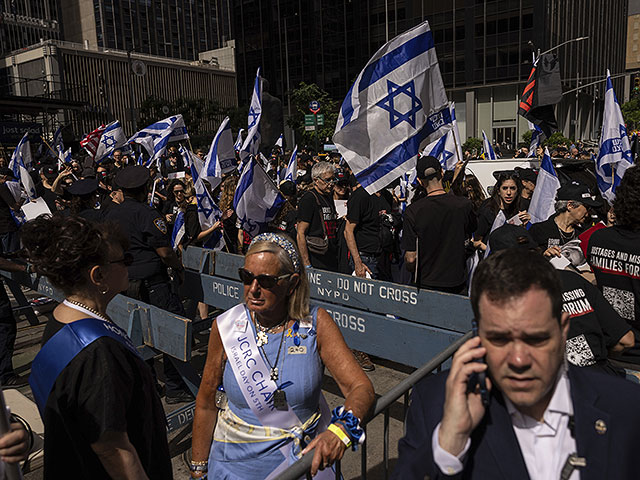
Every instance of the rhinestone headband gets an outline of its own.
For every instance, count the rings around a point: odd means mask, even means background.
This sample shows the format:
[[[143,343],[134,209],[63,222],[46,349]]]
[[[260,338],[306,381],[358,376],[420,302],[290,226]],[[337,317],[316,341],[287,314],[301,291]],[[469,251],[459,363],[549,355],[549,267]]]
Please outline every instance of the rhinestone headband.
[[[300,262],[298,254],[295,247],[292,242],[285,238],[275,233],[263,233],[256,236],[252,241],[250,246],[257,242],[263,241],[268,242],[274,243],[280,247],[286,252],[290,259],[293,265],[295,272],[300,272]]]

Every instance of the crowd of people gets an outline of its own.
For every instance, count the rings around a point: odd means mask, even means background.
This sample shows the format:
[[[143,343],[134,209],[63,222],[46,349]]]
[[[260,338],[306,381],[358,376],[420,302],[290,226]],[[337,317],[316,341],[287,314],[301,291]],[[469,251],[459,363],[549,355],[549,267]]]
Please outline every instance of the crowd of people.
[[[196,401],[191,469],[193,478],[263,478],[315,447],[313,473],[321,471],[365,438],[359,425],[370,411],[374,398],[371,383],[363,372],[375,368],[365,352],[350,351],[327,311],[309,306],[308,267],[415,286],[419,288],[471,296],[483,346],[475,339],[459,352],[453,366],[459,379],[484,369],[467,362],[489,352],[488,343],[499,346],[522,342],[536,349],[551,336],[561,343],[544,386],[552,385],[567,368],[558,358],[566,358],[573,367],[580,367],[621,378],[640,365],[640,168],[628,168],[612,205],[608,205],[584,184],[569,181],[557,191],[554,216],[531,226],[529,208],[538,177],[532,168],[500,173],[488,197],[477,178],[465,171],[463,161],[447,173],[435,157],[419,157],[414,176],[406,174],[378,192],[367,193],[337,153],[317,154],[303,148],[297,159],[297,178],[280,181],[289,157],[279,147],[261,164],[286,200],[275,217],[254,238],[245,230],[232,205],[240,172],[226,173],[210,193],[223,214],[207,229],[200,226],[194,182],[181,153],[172,145],[159,163],[133,165],[132,156],[120,150],[99,164],[79,158],[61,167],[45,160],[34,161],[32,176],[38,193],[53,214],[22,223],[17,217],[22,201],[10,185],[15,175],[0,158],[0,236],[4,257],[26,259],[26,264],[3,259],[2,269],[42,273],[67,297],[54,311],[44,333],[42,350],[34,361],[30,383],[45,423],[45,474],[53,475],[73,461],[79,477],[172,478],[160,396],[170,405],[195,399],[181,377],[178,360],[164,355],[164,388],[121,330],[111,323],[105,309],[118,292],[185,317],[191,298],[181,298],[175,285],[183,280],[182,250],[190,245],[203,246],[217,231],[223,235],[226,251],[246,256],[238,275],[244,286],[243,302],[217,318],[212,327],[206,365]],[[412,406],[418,431],[409,430],[400,452],[409,478],[435,472],[421,463],[421,443],[434,441],[433,462],[442,472],[459,466],[478,452],[463,448],[482,417],[473,413],[467,426],[454,424],[462,405],[445,403],[445,417],[423,416],[421,399]],[[516,296],[540,288],[551,296],[550,318],[558,319],[558,332],[521,333],[508,338],[487,333],[488,319],[515,298],[509,292],[512,285]],[[4,288],[0,288],[0,381],[4,386],[25,384],[11,366],[16,323]],[[488,362],[491,381],[521,413],[540,420],[542,413],[521,408],[516,391],[529,388],[528,377],[514,386],[497,378],[500,362]],[[345,397],[345,405],[328,415],[319,388],[326,365]],[[508,260],[521,266],[517,277],[510,266],[490,266],[515,248],[521,252]],[[209,317],[209,306],[200,302],[192,309],[201,320]],[[173,235],[181,215],[185,232],[177,241]],[[438,445],[459,461],[448,464]],[[447,380],[447,403],[455,387]],[[523,280],[524,271],[542,277]],[[505,361],[515,371],[529,369]],[[532,299],[525,310],[536,308]],[[194,153],[203,160],[203,149]]]

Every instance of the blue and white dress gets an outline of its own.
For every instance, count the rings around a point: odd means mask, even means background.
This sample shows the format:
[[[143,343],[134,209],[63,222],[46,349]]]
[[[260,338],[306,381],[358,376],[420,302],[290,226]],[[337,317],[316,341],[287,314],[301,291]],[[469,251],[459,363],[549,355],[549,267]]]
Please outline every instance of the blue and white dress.
[[[306,338],[300,338],[300,347],[306,347],[306,353],[288,353],[289,348],[294,346],[294,338],[289,331],[285,335],[277,367],[279,373],[278,386],[288,382],[293,383],[284,389],[288,403],[302,423],[302,427],[291,430],[263,427],[247,403],[239,387],[231,366],[228,361],[223,372],[223,385],[227,396],[228,404],[227,409],[219,411],[210,454],[208,478],[219,480],[234,480],[263,479],[281,465],[285,459],[279,448],[290,442],[295,442],[289,462],[294,464],[304,446],[317,434],[320,415],[321,386],[324,368],[318,351],[316,329],[318,307],[313,307],[310,315],[311,327],[300,327],[299,333],[306,334]],[[270,363],[274,364],[283,332],[268,335],[268,343],[262,347]],[[249,321],[252,336],[256,335],[254,323]]]

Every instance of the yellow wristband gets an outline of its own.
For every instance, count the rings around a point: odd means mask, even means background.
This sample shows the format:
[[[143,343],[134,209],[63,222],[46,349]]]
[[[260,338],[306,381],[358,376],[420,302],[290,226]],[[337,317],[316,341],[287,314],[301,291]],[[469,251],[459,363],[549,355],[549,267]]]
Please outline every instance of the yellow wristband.
[[[346,446],[347,448],[351,447],[352,443],[351,440],[344,432],[341,428],[334,424],[330,424],[328,427],[328,431],[330,431],[336,435]]]

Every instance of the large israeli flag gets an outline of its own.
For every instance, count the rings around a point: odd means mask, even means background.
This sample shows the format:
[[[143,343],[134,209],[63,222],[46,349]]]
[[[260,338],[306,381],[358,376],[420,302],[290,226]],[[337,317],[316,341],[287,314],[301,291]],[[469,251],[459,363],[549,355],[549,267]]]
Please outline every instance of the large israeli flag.
[[[189,138],[182,115],[179,114],[155,123],[136,133],[126,143],[137,143],[141,145],[146,149],[150,156],[149,162],[158,161],[165,152],[169,142],[183,140]]]
[[[544,153],[528,212],[531,216],[530,223],[534,224],[545,221],[555,212],[555,204],[556,192],[561,186],[549,154],[548,148],[545,147]]]
[[[37,197],[34,183],[25,165],[32,163],[30,144],[28,137],[29,133],[26,132],[14,151],[8,168],[10,168],[13,172],[14,177],[18,180],[24,189],[28,198],[33,199]]]
[[[528,121],[530,130],[532,130],[531,143],[530,141],[529,152],[526,158],[531,158],[536,157],[536,151],[539,146],[544,138],[544,134],[540,128],[540,127]]]
[[[200,226],[203,231],[211,228],[216,222],[220,220],[222,216],[222,212],[216,204],[203,181],[204,168],[198,173],[196,164],[192,164],[191,168],[192,176],[196,197],[198,211],[198,215]],[[216,229],[204,243],[204,247],[216,250],[222,250],[225,246],[222,229]]]
[[[612,84],[609,70],[607,70],[607,76],[605,98],[605,104],[599,150],[595,167],[598,187],[602,196],[611,204],[615,198],[615,189],[620,182],[627,168],[633,164],[630,146],[624,121]]]
[[[211,184],[212,189],[216,188],[222,180],[222,175],[233,170],[236,166],[235,154],[231,129],[229,121],[229,117],[225,117],[216,134],[211,144],[210,149],[205,159],[204,170],[201,175]]]
[[[256,76],[252,98],[248,116],[248,133],[242,146],[239,153],[243,163],[249,155],[256,155],[258,154],[261,137],[260,132],[260,123],[262,112],[261,101],[262,103],[262,88],[263,80],[260,76],[260,68],[258,68]]]
[[[283,181],[291,181],[296,183],[297,179],[297,145],[296,145],[291,155],[289,162],[287,166],[283,171],[284,172],[280,180]]]
[[[105,159],[111,156],[115,150],[119,149],[127,145],[127,139],[121,126],[118,120],[117,120],[107,125],[101,135],[94,159],[96,163],[100,163]]]
[[[233,204],[242,228],[252,237],[261,232],[262,227],[273,219],[279,211],[284,199],[264,170],[258,163],[256,159],[251,158],[243,170],[235,192]]]
[[[488,139],[484,130],[482,131],[483,141],[483,151],[484,159],[487,160],[495,160],[498,158],[497,157],[493,148],[492,147],[491,143]]]
[[[432,35],[427,21],[395,38],[380,48],[358,76],[342,104],[333,140],[340,153],[348,163],[360,184],[372,195],[415,166],[419,153],[431,142],[450,128],[450,112],[439,68]]]

